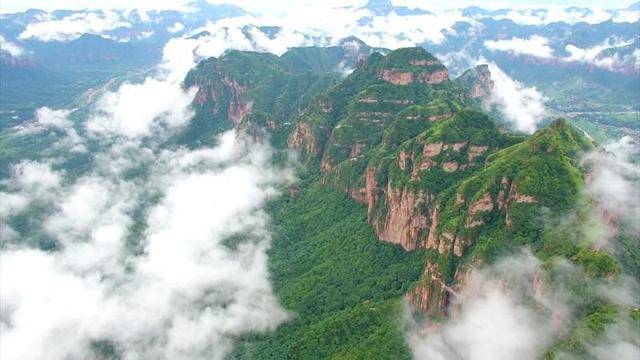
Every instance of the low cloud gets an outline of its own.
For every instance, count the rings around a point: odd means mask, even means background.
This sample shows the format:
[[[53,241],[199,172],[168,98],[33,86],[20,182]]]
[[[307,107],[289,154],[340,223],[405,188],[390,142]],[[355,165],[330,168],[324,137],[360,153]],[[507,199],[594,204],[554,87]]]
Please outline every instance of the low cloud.
[[[573,330],[578,332],[576,346],[580,346],[596,359],[608,359],[614,353],[622,359],[635,359],[640,352],[640,344],[630,319],[622,313],[604,324],[604,334],[592,339],[576,329],[581,319],[576,317],[580,308],[584,312],[585,301],[609,301],[623,309],[638,306],[638,290],[634,281],[621,281],[614,279],[593,279],[585,276],[579,267],[562,260],[544,266],[529,250],[504,258],[489,266],[468,270],[460,287],[452,297],[448,319],[441,321],[416,319],[408,305],[405,312],[406,339],[416,359],[435,359],[440,360],[461,359],[478,360],[518,358],[529,359],[544,358],[551,347],[564,337],[571,336]],[[577,358],[560,347],[554,351],[557,358],[566,359]],[[575,291],[578,286],[585,292],[578,296]],[[589,294],[590,300],[583,298],[584,294]]]
[[[24,49],[12,42],[6,39],[4,36],[0,35],[0,53],[6,53],[13,57],[19,57],[23,55],[24,53]]]
[[[86,125],[87,132],[94,135],[119,135],[131,138],[146,136],[159,127],[165,127],[174,129],[183,126],[190,117],[192,112],[190,106],[195,93],[195,89],[185,91],[179,85],[164,79],[158,79],[149,77],[142,84],[124,84],[117,91],[106,93],[97,103],[96,114],[90,118]]]
[[[517,358],[532,359],[541,357],[552,342],[554,334],[559,330],[552,319],[553,315],[547,314],[543,311],[536,312],[530,305],[531,301],[537,302],[544,307],[556,307],[557,316],[563,316],[563,306],[551,298],[543,299],[541,293],[534,286],[534,278],[541,273],[541,265],[537,259],[527,251],[520,255],[505,259],[491,267],[471,272],[463,288],[453,299],[451,319],[442,324],[420,324],[408,316],[408,340],[416,359],[435,359],[439,360],[458,359],[480,360]]]
[[[607,10],[594,6],[580,8],[560,6],[545,6],[547,7],[536,9],[517,9],[511,10],[504,14],[491,16],[496,20],[503,19],[508,19],[523,25],[545,25],[558,22],[564,22],[570,24],[574,24],[582,22],[593,24],[598,24],[606,21],[621,22],[636,22],[640,17],[640,11],[624,10]]]
[[[101,35],[108,31],[122,27],[131,27],[131,24],[112,11],[104,11],[100,12],[80,12],[58,19],[46,19],[28,24],[24,31],[18,37],[24,40],[32,39],[46,42],[51,41],[68,41],[76,39],[85,34],[90,34]]]
[[[270,287],[267,254],[271,238],[269,219],[263,207],[292,177],[287,168],[275,168],[271,163],[271,150],[268,145],[243,139],[230,132],[211,142],[216,146],[192,149],[162,145],[164,139],[180,131],[193,115],[190,106],[194,90],[183,90],[180,82],[197,58],[193,40],[181,39],[168,44],[158,74],[138,84],[126,84],[102,97],[83,121],[89,137],[81,139],[96,146],[87,169],[60,172],[53,169],[52,163],[64,163],[63,157],[17,164],[1,195],[0,212],[2,223],[15,222],[37,213],[37,220],[26,229],[3,229],[0,269],[0,344],[0,359],[43,359],[95,358],[114,352],[123,358],[188,359],[223,359],[231,349],[235,338],[249,332],[271,331],[290,316],[278,304]],[[71,111],[41,108],[27,131],[72,129]],[[31,236],[48,239],[56,245],[51,249],[41,249]]]
[[[53,147],[62,148],[75,153],[85,152],[87,150],[85,140],[80,136],[75,128],[74,124],[69,118],[73,111],[64,109],[54,110],[47,107],[41,107],[36,110],[35,115],[35,121],[24,125],[19,128],[19,134],[24,135],[40,133],[47,131],[56,132],[62,135],[59,141],[54,144]]]
[[[481,64],[488,64],[491,74],[491,78],[494,83],[494,88],[488,103],[488,107],[494,108],[501,114],[503,118],[513,129],[526,133],[532,133],[536,131],[539,123],[544,119],[547,114],[545,104],[546,98],[534,87],[528,87],[518,81],[513,79],[507,74],[496,64],[482,57],[472,57],[464,48],[463,51],[437,55],[450,70],[453,73],[461,73],[465,70]]]
[[[62,174],[52,169],[51,163],[47,162],[27,161],[23,161],[13,166],[11,178],[3,181],[2,183],[8,190],[4,192],[0,192],[0,221],[6,225],[6,220],[11,217],[21,213],[27,209],[33,202],[50,200],[60,186],[62,179]]]
[[[277,186],[288,178],[269,166],[269,150],[265,146],[245,143],[232,133],[226,133],[218,147],[199,150],[164,150],[148,164],[151,176],[147,179],[123,180],[121,173],[107,174],[98,168],[59,190],[59,196],[52,201],[53,213],[44,220],[42,231],[60,243],[60,250],[48,252],[33,248],[14,246],[3,249],[0,273],[2,312],[1,354],[3,359],[59,359],[97,356],[96,342],[108,343],[125,358],[150,358],[221,359],[230,350],[234,336],[250,331],[271,330],[289,316],[276,302],[269,285],[266,253],[270,239],[267,216],[261,209],[265,201],[277,193]],[[16,182],[29,187],[42,183],[59,188],[57,177],[16,174]],[[134,248],[128,246],[133,224],[142,221],[146,231],[137,234]],[[231,248],[224,242],[233,235],[244,239]],[[143,206],[143,219],[132,217],[133,209]],[[155,205],[150,199],[160,197]]]
[[[167,31],[172,33],[176,33],[181,31],[184,29],[184,25],[178,21],[171,26],[167,28]]]
[[[608,214],[614,215],[633,227],[636,233],[640,235],[640,225],[638,221],[640,217],[640,205],[638,201],[640,197],[640,166],[632,160],[640,153],[637,143],[630,137],[624,137],[618,141],[605,145],[605,150],[597,150],[587,154],[583,157],[583,161],[590,167],[590,181],[587,187],[589,195],[595,199],[598,205]]]
[[[546,114],[545,104],[544,106],[545,99],[541,93],[534,87],[527,87],[510,77],[495,64],[491,63],[489,65],[492,79],[495,84],[491,99],[491,103],[503,114],[505,119],[513,125],[516,130],[528,133],[532,133],[537,129],[537,125],[543,120]]]
[[[514,37],[508,40],[488,40],[484,42],[484,46],[488,49],[494,51],[503,51],[518,55],[529,55],[546,59],[553,58],[553,52],[549,45],[549,41],[547,38],[537,35],[535,35],[525,39]]]
[[[625,41],[618,39],[609,38],[600,44],[589,48],[581,48],[571,44],[567,45],[565,49],[569,55],[561,60],[568,62],[578,62],[612,71],[617,70],[626,66],[636,67],[634,62],[637,62],[637,56],[632,56],[622,57],[616,53],[607,54],[606,50],[624,47],[631,45],[634,41]]]

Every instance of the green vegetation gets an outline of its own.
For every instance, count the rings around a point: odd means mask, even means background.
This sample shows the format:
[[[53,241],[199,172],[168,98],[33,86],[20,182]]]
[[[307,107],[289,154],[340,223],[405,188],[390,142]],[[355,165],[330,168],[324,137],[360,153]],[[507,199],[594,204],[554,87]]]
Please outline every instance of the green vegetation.
[[[235,127],[252,137],[268,136],[278,152],[276,161],[285,161],[289,138],[301,127],[315,145],[312,151],[301,145],[300,183],[292,191],[269,205],[273,228],[273,242],[268,257],[274,291],[281,305],[292,313],[291,320],[270,333],[255,333],[239,337],[231,359],[333,359],[410,359],[399,322],[403,295],[421,285],[437,297],[428,299],[430,306],[439,307],[438,296],[445,296],[441,286],[431,279],[435,275],[448,285],[456,286],[456,275],[479,264],[487,265],[527,247],[542,263],[554,281],[565,281],[572,300],[575,320],[547,353],[548,359],[564,352],[586,355],[584,344],[602,335],[606,326],[626,317],[628,310],[611,304],[593,283],[615,284],[623,273],[640,274],[639,240],[634,232],[621,226],[614,251],[593,247],[593,235],[600,232],[602,225],[592,219],[593,205],[584,195],[585,180],[580,155],[595,148],[593,142],[564,120],[557,120],[529,137],[505,133],[492,118],[478,111],[478,100],[469,97],[469,87],[476,83],[479,70],[468,71],[462,78],[435,85],[416,83],[397,85],[382,80],[381,72],[388,69],[417,73],[445,69],[424,49],[399,49],[385,56],[375,52],[344,80],[334,71],[337,63],[347,55],[342,47],[293,49],[280,57],[263,53],[234,51],[201,62],[185,79],[185,87],[197,85],[201,91],[196,98],[196,115],[184,132],[170,141],[191,147],[209,145],[216,134]],[[444,245],[407,252],[399,246],[380,241],[373,226],[384,224],[392,208],[389,193],[396,192],[422,196],[423,201],[402,215],[424,217],[424,226],[419,230],[418,241],[425,241],[432,224],[436,237]],[[0,177],[7,177],[11,164],[21,159],[37,159],[42,151],[56,152],[51,147],[59,134],[51,133],[24,137],[5,131],[0,136]],[[70,174],[82,173],[93,160],[87,155],[76,155],[57,165]],[[42,216],[37,208],[9,225],[25,234]],[[361,205],[349,197],[367,185],[373,204]],[[135,238],[145,231],[144,221],[135,222],[128,247],[140,250]],[[28,234],[40,248],[51,249],[58,245],[41,234]],[[98,353],[114,353],[112,343],[93,343]],[[437,264],[435,274],[424,274],[426,264]],[[567,261],[576,273],[559,274]],[[376,184],[364,180],[371,170]],[[233,247],[239,239],[231,238],[226,245]]]
[[[233,358],[279,359],[286,358],[322,359],[329,358],[362,359],[387,359],[410,358],[400,327],[400,299],[419,277],[423,269],[422,251],[407,252],[397,246],[379,241],[366,221],[365,209],[344,195],[329,189],[317,181],[313,181],[296,197],[287,197],[276,202],[271,206],[275,235],[269,255],[273,286],[281,304],[295,315],[289,323],[280,326],[273,334],[255,334],[240,339]]]

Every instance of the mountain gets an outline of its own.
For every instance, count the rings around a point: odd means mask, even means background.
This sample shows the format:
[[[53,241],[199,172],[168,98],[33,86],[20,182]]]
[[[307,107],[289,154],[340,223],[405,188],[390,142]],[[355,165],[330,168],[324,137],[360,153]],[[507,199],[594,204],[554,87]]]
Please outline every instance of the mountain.
[[[415,8],[411,8],[404,6],[394,6],[390,0],[369,0],[367,4],[362,8],[369,10],[376,16],[383,16],[388,15],[392,13],[403,16],[410,15],[419,15],[432,14],[428,11],[423,9]]]
[[[640,275],[640,236],[637,199],[640,178],[638,150],[638,8],[599,10],[584,7],[488,10],[478,7],[436,12],[393,5],[392,1],[370,0],[366,5],[325,9],[328,19],[280,18],[272,24],[235,6],[199,0],[186,5],[185,11],[63,10],[0,14],[0,239],[2,302],[1,358],[86,358],[373,359],[522,357],[548,359],[634,357],[640,347],[640,312],[636,280]],[[531,119],[530,135],[515,130],[507,115]],[[632,134],[604,147],[598,140]]]
[[[353,72],[341,80],[335,77],[319,86],[292,88],[292,82],[300,84],[339,63],[333,54],[340,49],[294,48],[280,57],[255,53],[231,52],[221,58],[204,61],[188,75],[185,85],[199,84],[202,93],[196,97],[197,120],[217,131],[235,126],[239,132],[257,136],[267,134],[276,148],[298,152],[300,183],[289,188],[289,194],[270,205],[276,234],[269,256],[275,291],[283,305],[298,316],[272,333],[239,337],[232,358],[411,358],[396,320],[400,317],[402,298],[406,299],[420,316],[441,320],[456,314],[454,294],[463,290],[473,272],[528,249],[551,269],[566,261],[585,272],[578,276],[568,296],[582,298],[565,333],[547,348],[548,358],[563,352],[585,353],[584,342],[594,340],[614,315],[628,311],[592,290],[595,283],[622,277],[624,265],[611,249],[595,247],[579,239],[588,237],[588,224],[595,205],[584,197],[588,175],[580,156],[597,146],[562,118],[529,136],[510,134],[503,125],[481,111],[494,86],[489,68],[482,64],[452,79],[445,65],[422,48],[403,48],[383,54],[366,51]],[[556,286],[553,278],[535,278],[522,285],[537,288]],[[566,222],[546,221],[571,215],[580,214]],[[290,89],[303,96],[297,100],[287,99]],[[583,330],[586,323],[597,327],[587,333]],[[293,107],[277,105],[288,101]]]
[[[163,46],[172,38],[188,37],[218,44],[206,48],[217,56],[229,48],[248,49],[281,54],[289,48],[340,43],[334,31],[341,28],[340,35],[351,34],[379,47],[396,47],[400,44],[416,44],[430,50],[444,61],[453,75],[457,75],[479,61],[493,63],[515,80],[528,87],[535,87],[544,97],[549,114],[566,117],[598,140],[605,140],[624,135],[638,136],[636,103],[640,101],[637,85],[640,74],[637,63],[639,11],[634,4],[626,9],[610,9],[599,11],[586,7],[545,8],[489,10],[473,6],[451,11],[429,11],[419,7],[396,6],[389,0],[372,0],[361,6],[341,7],[333,9],[352,13],[353,19],[346,15],[335,17],[340,23],[311,31],[284,17],[265,23],[253,14],[231,4],[212,4],[205,0],[187,3],[184,10],[64,10],[46,11],[34,9],[21,13],[1,15],[0,36],[7,42],[0,54],[3,72],[9,74],[0,95],[0,103],[7,111],[0,112],[3,126],[13,126],[31,118],[36,108],[33,103],[55,107],[72,101],[99,84],[128,72],[138,73],[149,69],[160,60]],[[24,95],[36,88],[39,92],[31,103]],[[408,29],[388,25],[392,21],[410,24]],[[220,27],[218,21],[231,18],[239,20]],[[418,28],[426,23],[432,24],[428,32]],[[78,70],[77,66],[92,68],[88,74]],[[36,68],[27,72],[25,65]],[[15,49],[11,55],[6,49]]]
[[[348,38],[341,41],[338,46],[292,48],[279,57],[268,53],[230,51],[219,58],[211,58],[202,62],[186,76],[185,87],[197,86],[199,90],[195,99],[196,115],[183,135],[185,141],[192,143],[197,139],[207,141],[215,134],[222,130],[237,127],[247,132],[254,132],[260,129],[266,129],[272,136],[272,141],[282,146],[286,143],[286,138],[292,125],[291,121],[319,94],[338,81],[343,71],[356,67],[375,50],[355,38]]]

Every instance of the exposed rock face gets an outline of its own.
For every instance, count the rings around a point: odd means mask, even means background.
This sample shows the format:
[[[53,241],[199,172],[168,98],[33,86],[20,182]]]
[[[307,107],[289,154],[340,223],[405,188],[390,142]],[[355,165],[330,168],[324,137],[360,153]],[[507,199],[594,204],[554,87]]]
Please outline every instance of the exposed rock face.
[[[443,148],[443,143],[441,142],[438,142],[434,143],[426,144],[423,149],[423,156],[427,158],[430,158],[439,155]]]
[[[380,74],[380,78],[385,81],[395,85],[407,85],[415,82],[420,83],[439,84],[445,81],[449,78],[447,69],[444,69],[431,72],[423,72],[415,73],[408,71],[399,71],[391,69],[383,69]]]
[[[407,161],[411,159],[413,155],[412,153],[405,151],[401,151],[399,155],[398,162],[398,164],[401,170],[404,171],[407,169]]]
[[[476,73],[476,77],[472,87],[471,87],[469,95],[473,98],[486,98],[490,97],[494,89],[495,85],[491,78],[491,73],[487,64],[482,65],[478,65],[475,69]]]
[[[455,172],[459,167],[458,163],[455,161],[449,161],[451,162],[446,162],[442,164],[442,169],[446,172]]]
[[[412,59],[411,61],[410,59],[410,64],[417,66],[437,65],[441,63],[440,62],[436,60],[416,59]]]
[[[333,165],[330,157],[326,155],[325,155],[322,160],[321,163],[321,171],[326,174],[326,173],[330,172],[333,167]]]
[[[475,160],[478,157],[482,155],[488,150],[488,146],[470,146],[468,152],[468,161],[471,162]]]
[[[405,250],[415,250],[419,245],[419,234],[421,230],[427,228],[426,217],[420,212],[419,207],[429,200],[427,196],[424,192],[415,193],[407,189],[393,189],[390,183],[387,185],[386,197],[389,209],[388,213],[381,231],[378,235],[382,240],[401,245]]]
[[[199,87],[198,91],[195,96],[194,101],[197,105],[202,105],[206,102],[208,98],[207,89],[206,87]]]
[[[301,122],[296,127],[292,134],[290,136],[287,142],[289,148],[293,148],[295,149],[302,150],[308,155],[314,156],[318,155],[317,139],[312,130],[309,124]]]
[[[443,113],[445,114],[432,115],[428,117],[428,120],[432,122],[436,122],[440,120],[447,119],[454,115],[453,113]]]
[[[405,85],[413,83],[413,72],[400,72],[386,69],[381,72],[381,79],[392,84],[397,85]]]
[[[454,291],[442,280],[442,273],[437,263],[427,263],[422,279],[416,288],[405,295],[405,299],[416,309],[429,316],[445,316],[450,294]]]
[[[439,84],[447,80],[448,80],[448,70],[446,69],[442,69],[444,70],[439,70],[434,72],[428,73],[420,73],[421,81],[426,83],[433,84]]]
[[[367,205],[367,210],[368,218],[371,220],[372,212],[378,200],[377,195],[377,184],[375,176],[376,174],[376,169],[372,167],[368,167],[365,172],[365,187],[355,190],[351,190],[349,193],[355,200],[359,202]]]
[[[430,249],[434,249],[438,248],[438,242],[439,244],[437,233],[437,228],[440,220],[439,215],[439,210],[437,206],[432,211],[431,219],[431,223],[428,236],[427,238],[426,247]]]
[[[474,215],[480,212],[488,212],[493,210],[493,201],[490,194],[487,192],[480,198],[469,206],[469,213]]]
[[[518,187],[516,183],[512,182],[508,179],[503,177],[501,180],[500,189],[496,200],[497,208],[505,212],[505,223],[507,227],[512,228],[512,220],[509,214],[509,208],[510,204],[515,203],[537,203],[537,199],[531,195],[523,194],[518,191]],[[508,191],[506,190],[508,187]]]
[[[352,159],[362,154],[365,145],[360,143],[354,143],[351,148],[349,156],[350,159]]]
[[[240,124],[240,123],[251,111],[253,106],[253,102],[248,102],[237,99],[235,99],[230,102],[228,112],[228,117],[229,121],[236,125]]]
[[[457,79],[455,81],[460,83],[467,89],[467,96],[473,99],[481,99],[488,100],[492,94],[495,86],[495,84],[491,78],[491,74],[488,65],[485,64],[479,65],[472,69],[468,70]]]

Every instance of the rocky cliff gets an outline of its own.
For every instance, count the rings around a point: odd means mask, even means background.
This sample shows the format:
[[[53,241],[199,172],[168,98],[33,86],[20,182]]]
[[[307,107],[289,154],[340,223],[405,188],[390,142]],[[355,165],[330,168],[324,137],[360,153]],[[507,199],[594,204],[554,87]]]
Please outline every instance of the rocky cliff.
[[[419,310],[434,316],[446,315],[451,294],[464,282],[469,269],[481,263],[489,263],[503,254],[526,245],[543,254],[552,246],[544,239],[545,227],[538,219],[544,214],[559,214],[577,204],[584,181],[578,160],[580,153],[590,149],[591,143],[564,121],[558,121],[529,137],[509,134],[494,120],[480,112],[495,87],[486,64],[475,67],[456,79],[449,79],[447,68],[421,47],[395,50],[385,55],[375,52],[368,56],[351,54],[351,60],[357,59],[356,69],[344,79],[326,77],[307,70],[326,66],[308,61],[303,55],[307,50],[294,50],[280,58],[263,54],[232,52],[219,59],[212,59],[201,64],[188,80],[200,88],[195,101],[200,116],[216,120],[250,134],[267,133],[276,146],[297,151],[307,177],[317,176],[323,184],[345,193],[366,208],[366,220],[380,240],[397,244],[407,251],[423,250],[426,254],[423,275],[406,297]],[[589,254],[580,243],[562,249],[571,254]],[[290,192],[296,197],[305,189],[297,188]]]

